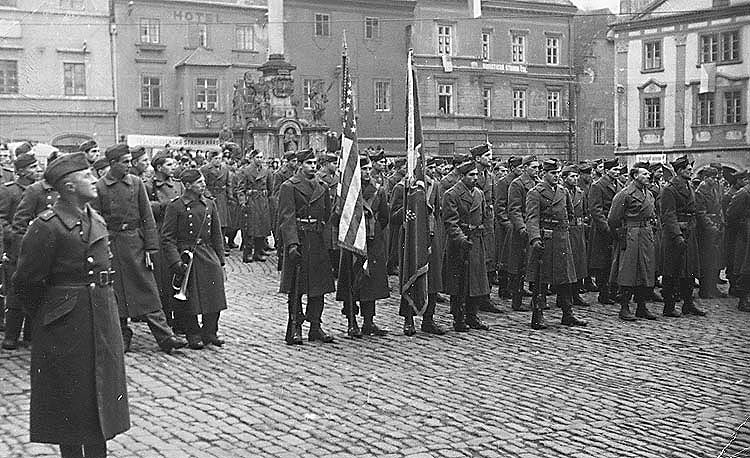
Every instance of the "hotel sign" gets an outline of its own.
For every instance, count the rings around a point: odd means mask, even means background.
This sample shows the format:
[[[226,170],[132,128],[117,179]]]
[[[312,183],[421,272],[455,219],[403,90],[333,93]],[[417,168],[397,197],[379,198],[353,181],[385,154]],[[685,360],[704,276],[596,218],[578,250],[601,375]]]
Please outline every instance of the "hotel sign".
[[[218,23],[220,22],[218,14],[214,13],[210,13],[193,11],[188,11],[176,10],[172,12],[175,20],[182,21],[200,23]]]

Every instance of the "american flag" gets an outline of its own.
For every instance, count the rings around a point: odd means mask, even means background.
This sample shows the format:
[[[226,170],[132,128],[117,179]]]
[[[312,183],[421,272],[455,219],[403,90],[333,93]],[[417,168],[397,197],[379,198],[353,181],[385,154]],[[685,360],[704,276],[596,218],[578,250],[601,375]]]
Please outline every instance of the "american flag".
[[[341,159],[339,163],[341,182],[339,189],[341,208],[339,227],[338,243],[341,248],[366,257],[366,228],[363,207],[359,158],[356,131],[356,121],[351,78],[347,62],[347,51],[346,40],[344,36],[342,59],[342,99],[343,131],[341,143]]]
[[[402,255],[400,262],[400,278],[401,294],[417,314],[422,314],[426,307],[427,291],[427,279],[430,243],[428,212],[426,198],[425,175],[425,158],[422,149],[422,136],[416,75],[413,65],[413,51],[409,50],[407,59],[406,104],[406,135],[407,173],[404,183],[404,210]]]

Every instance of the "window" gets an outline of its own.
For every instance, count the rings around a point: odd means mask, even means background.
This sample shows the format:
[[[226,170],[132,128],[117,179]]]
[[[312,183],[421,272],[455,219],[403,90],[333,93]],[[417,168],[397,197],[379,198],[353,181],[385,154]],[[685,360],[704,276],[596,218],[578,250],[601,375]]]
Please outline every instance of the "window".
[[[208,41],[207,24],[197,24],[197,34],[198,46],[203,47],[208,47]]]
[[[17,0],[0,0],[0,6],[11,7],[16,7],[17,5]]]
[[[547,118],[560,118],[560,90],[548,90],[547,95]]]
[[[730,32],[717,33],[700,36],[701,44],[701,63],[720,62],[728,62],[735,61],[740,59],[739,38],[739,31],[728,31]]]
[[[304,79],[303,82],[303,109],[308,110],[312,110],[312,96],[313,91],[318,85],[322,83],[322,79]]]
[[[728,124],[742,123],[742,113],[741,92],[739,91],[724,92],[725,110],[725,118],[724,122]]]
[[[140,22],[140,42],[145,43],[158,44],[160,39],[160,22],[158,19],[150,18],[143,18]]]
[[[315,36],[322,37],[326,37],[330,36],[330,14],[316,13],[314,17],[315,19]]]
[[[18,93],[17,61],[8,60],[0,60],[0,94],[13,94]]]
[[[482,95],[483,105],[483,115],[486,117],[491,117],[491,104],[492,92],[491,88],[487,87],[483,89]]]
[[[662,68],[662,42],[659,41],[644,42],[643,63],[643,70],[654,70]]]
[[[238,25],[235,29],[235,49],[239,50],[243,50],[250,51],[254,50],[254,30],[252,26],[248,25]]]
[[[207,24],[203,23],[192,23],[188,25],[188,42],[189,48],[194,48],[201,47],[208,48],[208,29]]]
[[[698,96],[696,123],[700,125],[707,125],[714,124],[715,119],[714,110],[714,93],[705,93]]]
[[[598,145],[605,145],[605,121],[601,120],[595,120],[591,123],[593,124],[592,128],[593,134],[593,144]]]
[[[453,112],[452,96],[453,96],[453,84],[438,84],[438,112],[441,114],[452,114]]]
[[[549,65],[559,65],[559,37],[546,37],[546,63]]]
[[[443,55],[452,55],[452,26],[444,25],[438,25],[438,54]]]
[[[380,25],[379,18],[371,17],[365,17],[365,39],[375,39],[380,38]]]
[[[643,99],[643,108],[644,128],[661,128],[662,124],[661,119],[661,97],[648,97]]]
[[[512,107],[513,117],[518,118],[526,118],[526,89],[513,89],[513,98]]]
[[[481,36],[481,59],[484,61],[490,61],[490,44],[491,36],[489,32],[483,32]]]
[[[214,111],[218,110],[218,80],[214,78],[197,78],[196,83],[196,110]]]
[[[62,9],[67,9],[82,10],[84,5],[83,0],[60,0],[59,3],[59,7]]]
[[[64,95],[86,95],[85,69],[84,64],[80,63],[64,63]]]
[[[161,99],[161,92],[160,79],[159,77],[143,76],[141,80],[141,108],[162,108]]]
[[[512,37],[512,63],[525,63],[525,35],[518,34],[514,34]]]
[[[375,98],[374,96],[375,104],[375,111],[390,111],[391,104],[390,81],[375,81]]]

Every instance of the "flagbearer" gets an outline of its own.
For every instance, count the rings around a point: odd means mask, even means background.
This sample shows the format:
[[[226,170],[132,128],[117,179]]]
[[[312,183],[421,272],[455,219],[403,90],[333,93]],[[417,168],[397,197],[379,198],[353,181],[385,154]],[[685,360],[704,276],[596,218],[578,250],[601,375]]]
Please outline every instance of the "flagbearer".
[[[484,226],[492,223],[482,190],[475,188],[478,177],[475,161],[471,160],[460,165],[456,168],[462,176],[461,180],[444,194],[442,205],[443,216],[446,232],[447,244],[443,267],[443,292],[450,295],[451,312],[454,318],[454,331],[465,332],[471,329],[488,330],[489,326],[477,317],[479,302],[489,293],[490,289],[486,271]]]
[[[289,318],[286,340],[287,344],[302,344],[302,325],[306,318],[310,323],[308,340],[329,343],[335,340],[321,328],[321,319],[324,303],[324,295],[334,291],[334,280],[329,256],[324,241],[324,229],[331,212],[331,204],[327,186],[316,179],[315,174],[317,162],[312,149],[298,151],[297,158],[300,165],[297,174],[282,184],[280,189],[278,215],[279,229],[284,245],[285,254],[281,279],[280,292],[288,294]],[[302,295],[307,295],[307,312],[305,317],[302,310],[301,299]]]
[[[375,314],[375,300],[389,298],[389,289],[387,271],[386,233],[389,217],[388,201],[384,186],[379,186],[371,179],[372,165],[368,157],[361,157],[360,162],[362,195],[367,238],[367,248],[366,269],[360,262],[354,265],[352,252],[343,249],[341,253],[341,261],[342,267],[339,272],[339,281],[337,291],[337,300],[343,301],[342,313],[348,317],[348,336],[358,338],[366,335],[381,336],[387,335],[387,331],[378,327],[373,321]],[[361,331],[356,320],[356,300],[360,303],[359,311],[364,319]]]

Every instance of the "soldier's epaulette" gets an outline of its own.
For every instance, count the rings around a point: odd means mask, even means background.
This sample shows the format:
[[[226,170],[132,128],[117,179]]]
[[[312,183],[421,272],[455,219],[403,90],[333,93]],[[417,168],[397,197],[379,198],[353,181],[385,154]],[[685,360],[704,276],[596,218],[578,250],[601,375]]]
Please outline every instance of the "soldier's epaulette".
[[[40,213],[38,217],[42,220],[45,221],[49,221],[55,214],[53,210],[52,209],[48,209]]]

